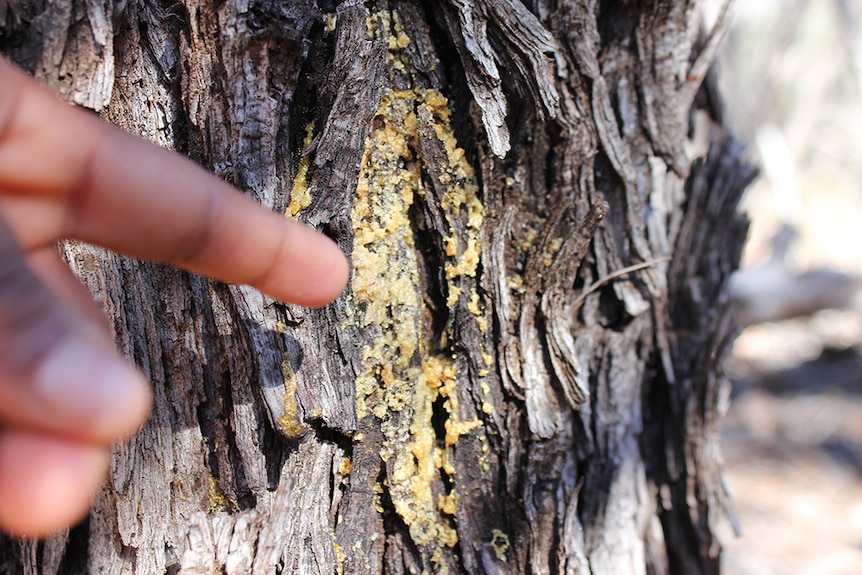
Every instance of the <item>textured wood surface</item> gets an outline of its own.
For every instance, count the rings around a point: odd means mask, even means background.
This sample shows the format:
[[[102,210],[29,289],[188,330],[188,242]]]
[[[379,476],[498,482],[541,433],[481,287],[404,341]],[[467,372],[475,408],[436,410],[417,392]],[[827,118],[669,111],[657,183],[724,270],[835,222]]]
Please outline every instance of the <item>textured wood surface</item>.
[[[115,449],[109,477],[88,521],[45,543],[0,540],[0,572],[141,574],[563,573],[567,574],[718,573],[720,547],[712,532],[726,505],[717,435],[728,391],[720,369],[736,329],[727,320],[727,279],[737,263],[747,224],[735,211],[740,195],[754,174],[724,130],[707,71],[728,20],[724,11],[712,31],[702,29],[699,1],[608,2],[577,0],[312,1],[65,1],[0,1],[0,48],[52,89],[125,129],[189,156],[265,205],[328,232],[353,259],[352,285],[334,304],[318,311],[280,304],[244,287],[229,286],[75,243],[63,245],[65,256],[113,321],[119,348],[141,365],[156,389],[153,416],[139,435]]]

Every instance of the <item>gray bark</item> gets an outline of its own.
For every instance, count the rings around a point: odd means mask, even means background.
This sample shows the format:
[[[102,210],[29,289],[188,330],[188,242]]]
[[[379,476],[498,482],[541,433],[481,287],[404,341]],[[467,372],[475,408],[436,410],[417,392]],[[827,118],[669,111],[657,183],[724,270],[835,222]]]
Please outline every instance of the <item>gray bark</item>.
[[[153,263],[133,261],[84,244],[65,243],[63,253],[111,318],[120,349],[139,364],[155,386],[155,410],[141,434],[115,449],[110,475],[87,522],[43,543],[0,540],[0,572],[140,574],[413,573],[717,574],[720,549],[713,530],[727,504],[717,437],[728,388],[720,369],[735,331],[727,316],[727,278],[736,267],[747,226],[735,207],[753,172],[724,128],[708,71],[728,19],[723,14],[713,30],[702,30],[699,1],[606,2],[597,0],[293,1],[0,1],[0,48],[64,97],[129,130],[192,158],[265,205],[328,232],[353,259],[352,283],[335,303],[318,311],[283,305],[244,287],[227,286]]]

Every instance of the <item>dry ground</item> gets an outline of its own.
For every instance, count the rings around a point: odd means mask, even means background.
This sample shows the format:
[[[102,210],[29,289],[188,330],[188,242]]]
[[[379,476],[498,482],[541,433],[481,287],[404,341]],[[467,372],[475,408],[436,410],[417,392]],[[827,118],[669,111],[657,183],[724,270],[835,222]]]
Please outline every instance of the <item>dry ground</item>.
[[[732,406],[726,420],[723,444],[729,482],[742,531],[741,537],[735,538],[728,524],[722,535],[725,544],[724,575],[857,575],[862,573],[862,352],[862,314],[829,311],[808,320],[796,320],[751,327],[738,340],[732,370],[735,381]]]

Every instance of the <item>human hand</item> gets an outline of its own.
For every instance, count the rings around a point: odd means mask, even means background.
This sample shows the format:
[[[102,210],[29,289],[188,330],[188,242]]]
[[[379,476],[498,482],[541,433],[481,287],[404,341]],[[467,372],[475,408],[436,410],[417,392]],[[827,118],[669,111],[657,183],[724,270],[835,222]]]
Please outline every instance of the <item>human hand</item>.
[[[280,300],[315,307],[335,299],[347,283],[348,267],[338,247],[323,235],[266,210],[191,162],[117,129],[61,102],[0,56],[0,529],[18,535],[37,537],[47,535],[84,517],[107,469],[110,444],[134,433],[147,418],[151,401],[149,386],[140,373],[117,355],[99,310],[56,252],[57,239],[74,238],[143,259],[165,262],[228,282],[249,284]]]

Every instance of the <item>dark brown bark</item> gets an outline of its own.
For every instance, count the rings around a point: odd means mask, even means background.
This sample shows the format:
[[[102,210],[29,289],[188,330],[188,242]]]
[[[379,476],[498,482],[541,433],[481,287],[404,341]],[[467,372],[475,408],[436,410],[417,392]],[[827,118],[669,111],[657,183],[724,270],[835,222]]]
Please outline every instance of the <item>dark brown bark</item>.
[[[328,232],[353,259],[352,285],[335,304],[314,312],[273,302],[258,293],[69,242],[64,254],[112,318],[120,349],[138,362],[153,382],[156,400],[152,419],[138,436],[115,450],[110,476],[88,521],[45,543],[0,541],[0,563],[7,572],[48,573],[567,573],[718,573],[720,546],[712,532],[726,503],[717,435],[727,390],[720,368],[735,331],[727,317],[726,279],[737,264],[747,225],[735,207],[753,173],[722,126],[714,93],[703,82],[728,19],[703,32],[698,1],[657,0],[641,3],[533,0],[248,1],[76,2],[0,2],[0,47],[57,92],[127,129],[189,156],[273,209]]]

